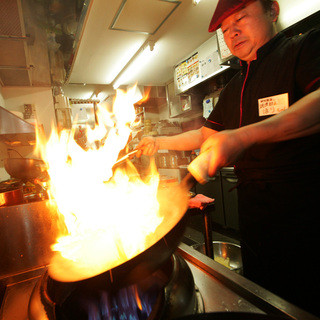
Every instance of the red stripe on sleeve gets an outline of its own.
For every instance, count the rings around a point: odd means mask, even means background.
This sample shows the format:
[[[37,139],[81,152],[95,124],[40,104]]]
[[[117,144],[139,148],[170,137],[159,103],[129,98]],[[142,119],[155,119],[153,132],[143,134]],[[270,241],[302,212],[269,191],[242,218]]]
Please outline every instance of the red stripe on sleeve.
[[[313,80],[313,81],[309,83],[305,89],[305,93],[309,93],[312,87],[316,82],[320,80],[320,77],[317,78]]]
[[[207,120],[207,121],[218,125],[223,127],[223,125],[219,123],[212,121],[208,119]]]

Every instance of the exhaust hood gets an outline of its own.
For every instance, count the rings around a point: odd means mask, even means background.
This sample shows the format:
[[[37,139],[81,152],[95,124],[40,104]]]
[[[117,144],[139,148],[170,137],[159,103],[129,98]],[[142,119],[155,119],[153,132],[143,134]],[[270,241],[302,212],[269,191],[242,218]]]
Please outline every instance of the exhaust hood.
[[[0,106],[0,140],[9,146],[33,146],[35,143],[35,126],[20,118],[6,109]]]

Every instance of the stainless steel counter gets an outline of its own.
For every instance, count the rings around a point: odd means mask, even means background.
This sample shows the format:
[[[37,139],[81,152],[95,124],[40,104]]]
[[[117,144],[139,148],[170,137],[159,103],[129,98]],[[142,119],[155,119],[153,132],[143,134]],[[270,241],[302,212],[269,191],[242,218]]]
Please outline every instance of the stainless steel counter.
[[[202,296],[206,313],[213,312],[231,311],[250,312],[274,315],[288,317],[288,319],[311,320],[317,320],[318,318],[293,305],[281,298],[225,267],[187,245],[181,242],[176,252],[183,257],[187,262],[193,274],[195,282]]]

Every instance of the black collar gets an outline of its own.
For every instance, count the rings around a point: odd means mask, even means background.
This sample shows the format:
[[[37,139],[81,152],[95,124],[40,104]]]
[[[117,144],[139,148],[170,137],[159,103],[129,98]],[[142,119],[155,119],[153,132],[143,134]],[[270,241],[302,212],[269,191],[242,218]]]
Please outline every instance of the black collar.
[[[259,60],[265,56],[269,53],[273,51],[273,50],[278,44],[280,42],[285,38],[286,38],[285,34],[281,32],[279,32],[271,39],[261,47],[257,50],[257,59],[253,61]],[[247,66],[247,62],[242,60],[240,60],[240,64],[245,67]]]

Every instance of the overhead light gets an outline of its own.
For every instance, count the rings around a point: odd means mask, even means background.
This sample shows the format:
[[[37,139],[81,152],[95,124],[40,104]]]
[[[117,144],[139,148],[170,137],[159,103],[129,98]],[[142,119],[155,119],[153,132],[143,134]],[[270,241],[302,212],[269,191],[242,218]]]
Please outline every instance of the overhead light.
[[[136,77],[142,69],[143,70],[150,60],[150,59],[156,55],[157,51],[155,47],[155,41],[148,40],[141,48],[136,54],[128,63],[121,72],[115,79],[113,83],[114,89],[117,89],[121,84],[136,83]]]
[[[195,6],[200,3],[201,0],[193,0],[193,5]]]
[[[145,40],[137,40],[132,42],[130,41],[124,46],[120,47],[117,53],[117,59],[114,59],[114,63],[113,63],[111,68],[105,76],[103,83],[107,83],[109,84],[113,83],[131,59],[132,59],[145,43]]]
[[[301,20],[302,20],[315,12],[319,10],[319,0],[308,0],[310,1],[305,1],[301,2],[299,1],[295,1],[298,3],[290,3],[290,5],[282,11],[280,9],[279,23],[285,28],[292,25],[297,22]]]

